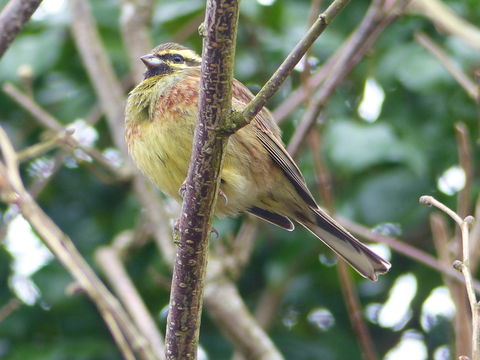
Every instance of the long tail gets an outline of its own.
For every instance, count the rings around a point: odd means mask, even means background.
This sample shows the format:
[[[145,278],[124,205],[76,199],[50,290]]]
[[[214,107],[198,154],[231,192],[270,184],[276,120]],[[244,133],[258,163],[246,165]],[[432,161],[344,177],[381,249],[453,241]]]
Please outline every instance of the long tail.
[[[359,273],[363,276],[373,281],[377,281],[377,275],[382,274],[387,272],[391,266],[389,262],[377,255],[358,240],[321,209],[312,209],[314,219],[295,219],[311,232],[348,263]]]

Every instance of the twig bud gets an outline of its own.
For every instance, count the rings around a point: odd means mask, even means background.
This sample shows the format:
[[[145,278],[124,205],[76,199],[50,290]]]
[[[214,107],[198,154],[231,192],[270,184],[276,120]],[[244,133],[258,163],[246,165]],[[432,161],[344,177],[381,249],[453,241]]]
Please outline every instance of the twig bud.
[[[461,271],[463,266],[464,265],[462,261],[458,260],[455,260],[452,265],[454,269],[459,270],[457,271]]]
[[[471,215],[468,215],[470,216],[465,217],[464,222],[468,224],[473,224],[471,223],[475,222],[475,218]]]

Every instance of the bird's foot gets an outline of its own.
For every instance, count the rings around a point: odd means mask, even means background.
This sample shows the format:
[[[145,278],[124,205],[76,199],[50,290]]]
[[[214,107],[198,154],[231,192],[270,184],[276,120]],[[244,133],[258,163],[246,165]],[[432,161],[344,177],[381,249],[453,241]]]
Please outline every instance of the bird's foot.
[[[215,239],[218,239],[219,237],[219,233],[212,225],[210,233],[215,235]]]
[[[186,178],[180,187],[178,191],[178,193],[183,200],[186,190]]]

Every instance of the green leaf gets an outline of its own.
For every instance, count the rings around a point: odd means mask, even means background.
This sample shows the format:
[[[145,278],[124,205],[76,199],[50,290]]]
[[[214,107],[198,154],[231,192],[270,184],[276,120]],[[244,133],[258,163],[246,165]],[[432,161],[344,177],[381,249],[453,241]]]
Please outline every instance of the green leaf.
[[[382,123],[370,124],[363,124],[341,119],[340,121],[332,121],[326,130],[325,136],[326,142],[326,151],[329,158],[335,166],[344,171],[351,172],[357,172],[362,171],[374,165],[387,162],[401,162],[405,157],[405,152],[403,146],[397,138],[389,124]]]
[[[392,169],[383,172],[375,176],[371,176],[363,182],[360,188],[356,199],[356,203],[358,215],[365,223],[372,225],[390,221],[401,222],[407,219],[412,223],[412,219],[421,214],[425,207],[420,206],[418,202],[419,196],[426,192],[427,187],[424,181],[406,169]]]
[[[395,47],[392,47],[390,51],[384,57],[376,70],[380,79],[386,79],[387,75],[393,77],[411,91],[428,92],[440,85],[447,83],[452,80],[449,74],[435,58],[419,45],[415,43],[410,43]]]

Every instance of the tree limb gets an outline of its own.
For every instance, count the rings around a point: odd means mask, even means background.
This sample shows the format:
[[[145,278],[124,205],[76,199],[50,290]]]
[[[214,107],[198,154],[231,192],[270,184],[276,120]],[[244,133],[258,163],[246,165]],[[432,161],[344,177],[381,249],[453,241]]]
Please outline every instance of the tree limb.
[[[223,152],[227,142],[227,136],[221,136],[231,107],[233,68],[238,17],[238,0],[208,0],[205,19],[205,35],[202,57],[202,73],[200,87],[199,116],[195,131],[192,158],[187,177],[185,194],[179,226],[180,235],[174,268],[169,312],[167,322],[166,359],[196,359],[205,275],[208,252],[208,239],[219,186],[219,176],[222,163]]]
[[[5,6],[0,14],[0,58],[2,57],[12,42],[31,17],[41,3],[41,0],[10,0],[6,6]]]

